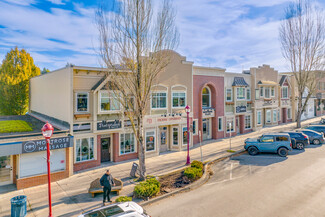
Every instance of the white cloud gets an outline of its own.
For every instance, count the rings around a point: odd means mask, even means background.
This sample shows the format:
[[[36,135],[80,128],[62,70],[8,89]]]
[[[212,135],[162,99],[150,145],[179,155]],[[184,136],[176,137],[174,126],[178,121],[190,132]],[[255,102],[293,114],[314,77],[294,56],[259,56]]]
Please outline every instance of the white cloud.
[[[52,3],[53,4],[61,5],[65,5],[66,4],[62,1],[64,0],[46,0]]]
[[[11,3],[19,5],[27,6],[33,4],[37,3],[36,2],[35,0],[3,0],[9,3]]]

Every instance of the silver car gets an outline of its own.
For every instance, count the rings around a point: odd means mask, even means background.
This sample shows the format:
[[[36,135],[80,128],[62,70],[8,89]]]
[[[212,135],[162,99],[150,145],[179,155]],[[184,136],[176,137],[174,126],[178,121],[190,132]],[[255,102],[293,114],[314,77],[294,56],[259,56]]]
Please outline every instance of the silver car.
[[[134,202],[123,202],[119,203],[116,203],[98,208],[86,212],[78,216],[81,217],[150,217],[150,216],[146,214],[144,209],[141,206]]]

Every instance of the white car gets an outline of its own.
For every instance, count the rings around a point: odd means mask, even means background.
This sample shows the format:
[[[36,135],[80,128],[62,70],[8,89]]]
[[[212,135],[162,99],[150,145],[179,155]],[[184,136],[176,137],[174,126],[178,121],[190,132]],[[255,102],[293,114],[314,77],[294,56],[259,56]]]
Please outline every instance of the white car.
[[[134,202],[123,202],[119,203],[116,203],[105,206],[88,211],[78,216],[81,217],[150,217],[141,206]]]

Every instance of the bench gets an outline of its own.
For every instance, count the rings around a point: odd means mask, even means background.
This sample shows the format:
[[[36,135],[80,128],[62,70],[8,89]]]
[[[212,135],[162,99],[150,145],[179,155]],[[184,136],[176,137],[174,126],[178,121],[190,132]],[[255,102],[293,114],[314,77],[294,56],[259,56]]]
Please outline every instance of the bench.
[[[92,197],[95,197],[95,194],[98,193],[103,193],[103,188],[100,184],[100,178],[97,178],[97,179],[91,182],[90,187],[88,193],[92,194]],[[120,194],[118,193],[122,190],[123,186],[123,182],[121,180],[114,178],[114,182],[115,186],[112,186],[111,192],[116,192],[118,196]]]

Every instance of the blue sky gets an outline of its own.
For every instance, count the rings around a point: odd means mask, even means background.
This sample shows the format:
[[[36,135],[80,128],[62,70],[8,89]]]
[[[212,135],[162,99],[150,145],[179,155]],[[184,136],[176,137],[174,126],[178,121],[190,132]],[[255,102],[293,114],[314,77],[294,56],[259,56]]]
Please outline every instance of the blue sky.
[[[289,2],[288,0],[173,0],[177,13],[176,21],[180,34],[180,44],[177,50],[180,54],[186,56],[188,60],[193,61],[197,65],[226,68],[229,72],[241,72],[242,69],[246,69],[264,64],[268,64],[280,71],[285,71],[289,69],[281,54],[280,44],[278,40],[278,26],[283,15],[283,11]],[[33,57],[36,64],[41,68],[46,67],[52,70],[66,66],[67,62],[77,65],[92,66],[99,66],[100,60],[96,52],[98,43],[97,32],[94,22],[94,11],[98,2],[97,0],[0,0],[0,62],[4,58],[5,54],[13,47],[25,48]],[[325,0],[319,0],[315,2],[321,7],[325,8]],[[106,0],[111,2],[114,0]]]

